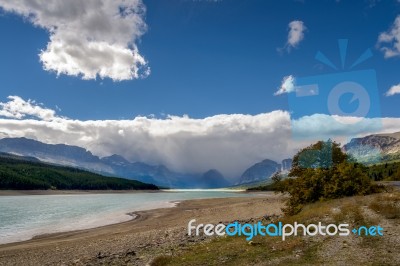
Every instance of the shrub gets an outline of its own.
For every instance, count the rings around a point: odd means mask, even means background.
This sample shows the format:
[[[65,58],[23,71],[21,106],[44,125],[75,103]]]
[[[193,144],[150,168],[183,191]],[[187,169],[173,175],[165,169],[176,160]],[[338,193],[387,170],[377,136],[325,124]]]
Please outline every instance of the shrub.
[[[274,181],[279,191],[289,194],[289,198],[286,203],[286,207],[283,210],[285,214],[292,215],[298,213],[305,204],[323,200],[356,195],[363,195],[372,193],[378,191],[377,187],[373,185],[366,172],[366,168],[362,165],[354,162],[350,157],[341,150],[339,144],[329,140],[325,142],[320,141],[301,150],[294,156],[292,168],[287,179]]]

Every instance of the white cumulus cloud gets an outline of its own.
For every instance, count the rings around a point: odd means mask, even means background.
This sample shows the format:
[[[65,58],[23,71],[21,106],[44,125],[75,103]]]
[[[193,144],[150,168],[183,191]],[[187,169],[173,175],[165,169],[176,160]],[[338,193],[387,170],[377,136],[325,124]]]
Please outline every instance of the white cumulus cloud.
[[[278,90],[274,93],[275,96],[287,93],[295,92],[295,77],[291,75],[284,77],[281,83],[281,85]]]
[[[151,164],[163,164],[175,171],[191,173],[201,173],[213,168],[220,170],[227,178],[237,178],[251,165],[267,158],[278,161],[291,157],[298,150],[318,140],[331,138],[342,143],[348,142],[350,138],[378,132],[391,132],[400,131],[400,118],[385,118],[365,119],[354,126],[337,123],[338,119],[329,115],[317,114],[292,120],[288,112],[280,110],[255,115],[235,114],[223,114],[197,119],[186,116],[169,116],[164,119],[142,116],[127,120],[75,120],[63,117],[31,100],[25,101],[17,96],[9,97],[9,102],[0,103],[1,108],[0,115],[7,118],[0,119],[0,137],[26,137],[53,144],[61,143],[83,147],[100,156],[119,154],[131,161],[139,161]]]
[[[392,96],[396,94],[400,94],[400,84],[396,85],[395,85],[390,88],[385,94],[387,96]]]
[[[33,117],[37,118],[41,120],[50,121],[55,119],[56,112],[54,110],[46,108],[38,104],[32,100],[25,101],[21,97],[17,96],[8,96],[9,101],[5,103],[0,102],[0,116],[6,117],[10,118],[21,119],[28,117]]]
[[[377,45],[384,54],[384,58],[388,58],[400,56],[400,14],[395,20],[393,24],[389,30],[380,34],[378,38],[378,42]]]
[[[4,11],[14,13],[22,16],[36,26],[46,29],[50,35],[50,40],[45,48],[40,52],[39,56],[45,70],[67,75],[80,76],[84,79],[107,78],[117,81],[135,79],[147,76],[150,72],[146,59],[140,54],[137,45],[138,40],[145,33],[147,25],[144,21],[145,7],[141,0],[72,0],[68,1],[58,0],[0,0],[0,6]]]
[[[290,52],[292,48],[297,48],[300,43],[304,38],[304,33],[307,29],[307,28],[304,24],[304,22],[297,20],[293,21],[292,21],[288,24],[289,30],[287,41],[284,48],[286,48],[288,52]],[[277,49],[280,51],[283,49]]]

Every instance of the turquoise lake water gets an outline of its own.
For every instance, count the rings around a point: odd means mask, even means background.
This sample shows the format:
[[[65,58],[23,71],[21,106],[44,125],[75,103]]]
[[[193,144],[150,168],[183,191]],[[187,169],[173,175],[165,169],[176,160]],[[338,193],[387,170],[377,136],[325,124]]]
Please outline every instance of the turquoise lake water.
[[[244,193],[220,191],[195,191],[182,191],[151,193],[92,194],[51,195],[0,196],[0,244],[21,241],[30,239],[34,236],[49,233],[62,232],[74,230],[91,228],[130,220],[133,217],[126,213],[137,211],[168,207],[173,207],[177,202],[185,200],[207,198],[240,197],[247,197],[253,195]]]

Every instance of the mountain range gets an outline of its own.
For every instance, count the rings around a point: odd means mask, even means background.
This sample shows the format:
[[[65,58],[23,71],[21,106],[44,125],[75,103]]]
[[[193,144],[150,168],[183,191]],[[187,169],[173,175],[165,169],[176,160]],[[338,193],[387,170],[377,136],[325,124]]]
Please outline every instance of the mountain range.
[[[272,160],[266,159],[255,164],[246,170],[244,172],[241,176],[240,180],[238,184],[247,184],[265,180],[269,179],[273,174],[280,171],[283,172],[290,170],[292,162],[292,159],[286,159],[282,161],[282,165]]]
[[[212,188],[227,187],[234,184],[226,179],[217,169],[211,169],[203,173],[179,173],[172,171],[163,165],[151,165],[141,162],[131,162],[121,156],[116,154],[101,158],[93,154],[89,151],[81,147],[62,144],[47,144],[35,140],[24,138],[4,138],[0,140],[0,152],[35,158],[43,162],[65,166],[69,166],[78,168],[109,176],[117,176],[125,178],[138,180],[142,182],[155,184],[162,187],[181,188]],[[282,170],[288,170],[291,165],[291,159],[286,159],[280,164],[267,159],[252,166],[243,173],[239,180],[239,183],[248,183],[267,179],[277,171]]]
[[[33,190],[31,189],[46,190],[50,189],[53,190],[158,190],[158,187],[152,184],[148,184],[135,180],[130,180],[123,178],[104,176],[98,174],[83,170],[65,166],[58,166],[42,162],[35,158],[0,152],[0,190],[8,189],[13,190]]]
[[[116,176],[153,184],[163,187],[178,188],[211,188],[228,187],[234,185],[246,184],[268,180],[277,171],[287,172],[291,168],[292,160],[286,159],[279,163],[272,160],[266,159],[254,164],[244,171],[242,175],[235,181],[229,181],[216,169],[211,169],[203,173],[180,173],[172,171],[163,165],[152,165],[141,162],[131,162],[121,156],[116,154],[101,158],[93,154],[89,151],[81,147],[62,144],[47,144],[35,140],[24,138],[4,138],[0,140],[0,152],[18,155],[28,157],[32,160],[39,160],[43,162],[64,166],[69,166],[86,170],[108,176]],[[400,160],[400,132],[388,134],[374,134],[359,138],[354,138],[348,143],[343,146],[343,150],[354,157],[357,161],[365,163],[373,163],[385,161],[393,161]]]
[[[398,160],[400,159],[400,131],[395,133],[383,134],[374,134],[359,138],[353,138],[350,142],[343,146],[343,150],[347,153],[353,156],[357,161],[365,163],[369,163],[386,162]]]

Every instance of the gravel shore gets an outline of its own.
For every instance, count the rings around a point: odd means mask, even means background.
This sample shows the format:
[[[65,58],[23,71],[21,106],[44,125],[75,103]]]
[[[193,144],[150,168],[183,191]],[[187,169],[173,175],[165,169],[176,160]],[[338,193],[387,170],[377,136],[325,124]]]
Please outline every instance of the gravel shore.
[[[101,264],[130,265],[145,265],[160,255],[169,255],[184,249],[189,245],[201,241],[206,241],[210,239],[203,236],[190,238],[187,234],[187,224],[190,219],[197,219],[196,223],[228,223],[236,220],[243,221],[254,220],[272,216],[281,215],[282,196],[271,193],[260,193],[259,197],[229,198],[191,200],[181,202],[174,208],[151,210],[132,213],[137,216],[134,220],[122,223],[86,230],[46,235],[27,241],[16,243],[0,245],[0,265],[97,265]]]

